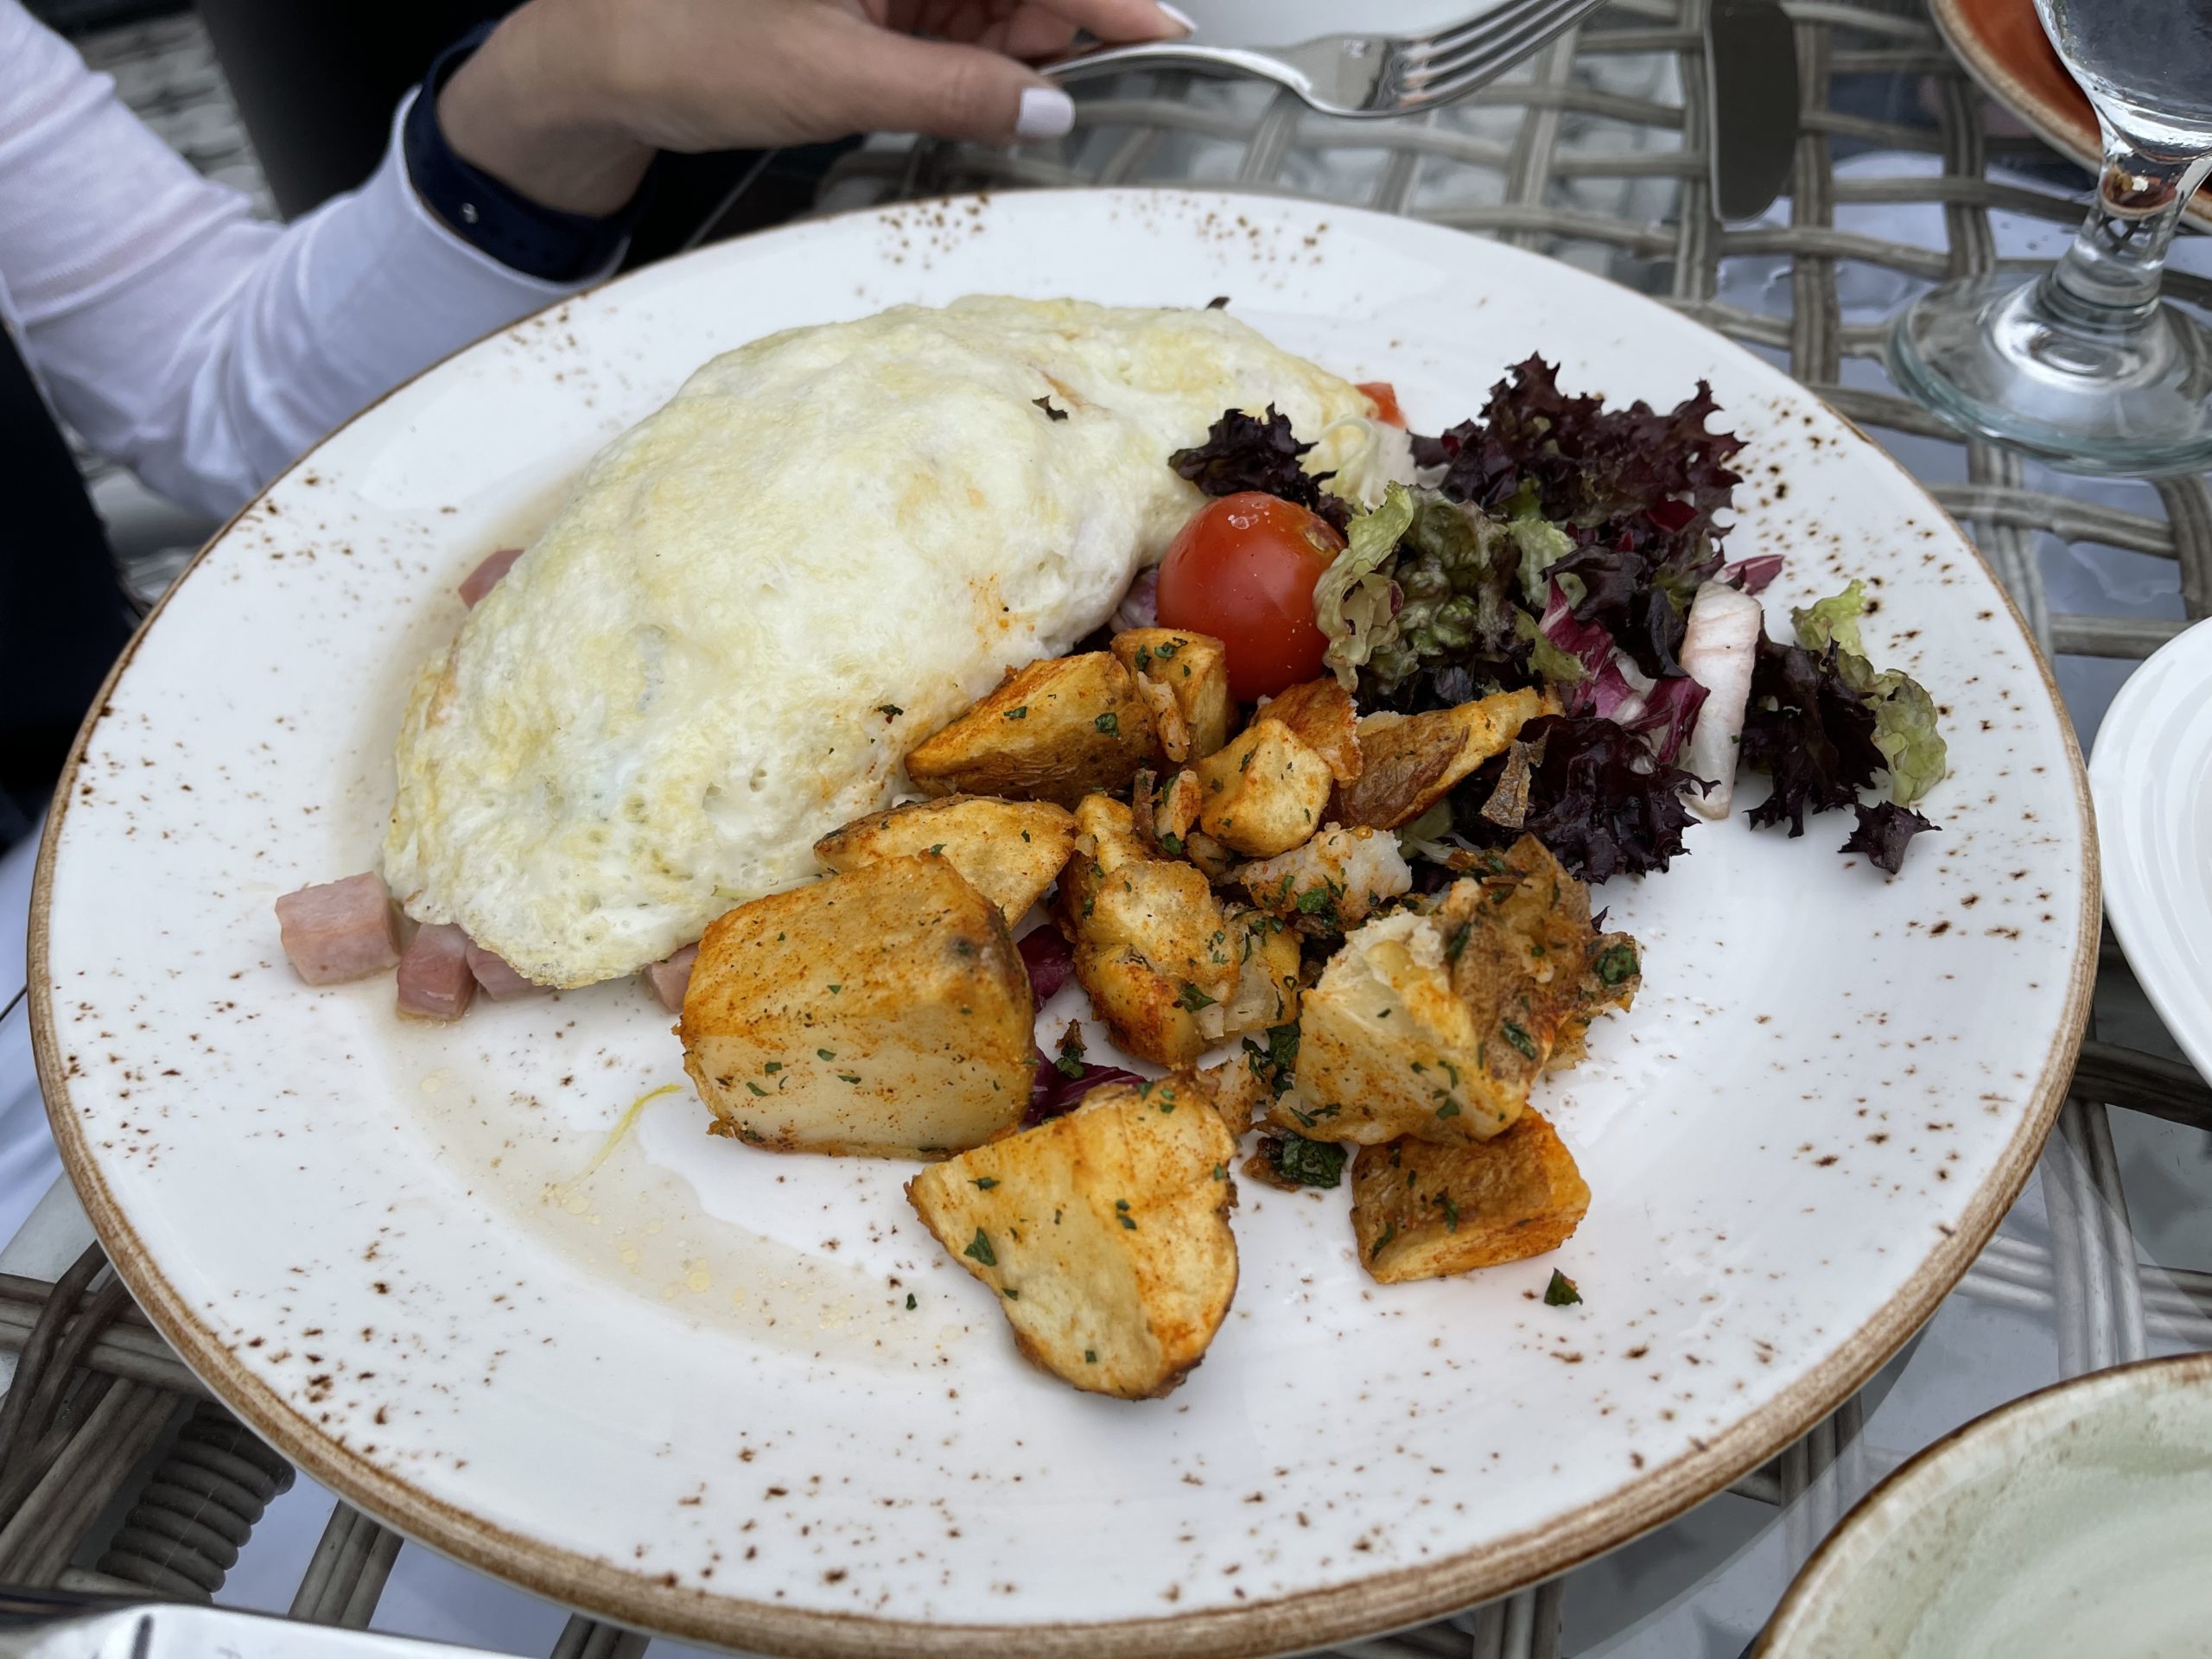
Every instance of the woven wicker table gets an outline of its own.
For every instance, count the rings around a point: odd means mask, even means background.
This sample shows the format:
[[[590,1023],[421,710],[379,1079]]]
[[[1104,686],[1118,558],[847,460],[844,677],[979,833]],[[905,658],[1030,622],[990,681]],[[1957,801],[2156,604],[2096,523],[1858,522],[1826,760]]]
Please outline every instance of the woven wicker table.
[[[1990,447],[1962,442],[1890,388],[1879,365],[1883,320],[1923,284],[2017,254],[2051,254],[2080,215],[2088,181],[1992,109],[1947,53],[1916,0],[1799,0],[1791,5],[1804,99],[1786,205],[1757,223],[1722,225],[1709,210],[1700,0],[1618,0],[1507,83],[1412,123],[1334,124],[1258,86],[1158,76],[1084,88],[1077,132],[1051,151],[874,143],[843,158],[824,184],[826,209],[978,188],[1196,182],[1310,195],[1413,215],[1554,254],[1654,295],[1777,361],[1893,449],[1970,531],[2052,657],[2086,747],[2110,693],[2137,662],[2212,604],[2212,496],[2201,477],[2146,485],[2065,479]],[[2107,935],[2091,1035],[2037,1179],[1931,1324],[1858,1397],[1732,1491],[1598,1563],[1449,1621],[1339,1649],[1364,1656],[1738,1656],[1808,1553],[1875,1479],[1964,1420],[2046,1382],[2150,1354],[2212,1348],[2212,1226],[2196,1214],[2212,1189],[2212,1089],[2177,1057]],[[245,1551],[281,1548],[255,1527],[293,1473],[200,1389],[88,1247],[56,1278],[0,1273],[0,1345],[20,1355],[0,1414],[0,1583],[208,1599]],[[296,1618],[365,1626],[401,1553],[397,1536],[341,1504],[334,1508],[289,1608]],[[87,1233],[67,1192],[54,1193],[10,1255],[62,1263]],[[645,1639],[573,1618],[551,1648],[560,1656],[639,1654]],[[2202,304],[2212,283],[2180,275],[2173,291]],[[219,143],[195,161],[232,172],[239,158]],[[523,1632],[435,1632],[516,1647]]]

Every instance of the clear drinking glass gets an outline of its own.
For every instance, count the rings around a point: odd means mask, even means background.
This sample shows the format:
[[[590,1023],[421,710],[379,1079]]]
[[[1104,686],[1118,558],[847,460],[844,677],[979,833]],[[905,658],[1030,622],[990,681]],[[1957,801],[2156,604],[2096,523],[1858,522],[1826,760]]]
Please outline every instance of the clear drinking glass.
[[[1902,388],[1953,423],[2073,471],[2139,475],[2190,471],[2212,466],[2212,333],[2158,296],[2161,270],[2184,205],[2212,166],[2212,0],[2035,0],[2046,32],[2098,113],[2105,152],[2096,204],[2058,264],[2039,274],[2000,270],[1949,283],[1926,294],[1900,317],[1889,341],[1890,372]]]

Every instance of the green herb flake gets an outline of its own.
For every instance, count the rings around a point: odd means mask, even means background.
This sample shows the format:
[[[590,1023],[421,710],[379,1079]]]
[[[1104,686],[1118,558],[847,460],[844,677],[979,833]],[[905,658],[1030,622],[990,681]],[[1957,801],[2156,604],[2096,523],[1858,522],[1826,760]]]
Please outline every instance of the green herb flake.
[[[840,995],[842,988],[841,983],[831,983],[827,987],[831,995]]]
[[[1583,1300],[1575,1283],[1558,1270],[1554,1269],[1542,1298],[1547,1306],[1561,1306],[1580,1304]]]
[[[981,1191],[989,1191],[1000,1184],[995,1178],[988,1177],[976,1178],[970,1183]]]
[[[1217,1182],[1225,1181],[1228,1178],[1224,1165],[1217,1163],[1212,1167],[1212,1179]]]
[[[1003,1288],[1002,1294],[1009,1300],[1019,1300],[1020,1293],[1018,1288],[1009,1287]]]
[[[1026,720],[1028,711],[1027,706],[1024,705],[1005,712],[1002,717],[1007,720]]]
[[[1333,1188],[1339,1185],[1346,1156],[1345,1147],[1338,1143],[1313,1141],[1296,1135],[1265,1138],[1262,1146],[1269,1164],[1280,1177],[1296,1185],[1321,1188]]]
[[[1460,1116],[1462,1109],[1458,1102],[1447,1096],[1441,1106],[1437,1109],[1435,1116],[1440,1119],[1448,1119]]]
[[[1640,967],[1634,948],[1625,944],[1615,944],[1600,952],[1595,962],[1595,970],[1601,982],[1608,988],[1615,987],[1639,974]]]
[[[836,1058],[835,1052],[825,1048],[817,1048],[817,1052],[818,1058],[824,1061],[834,1061]]]
[[[1134,1217],[1127,1214],[1121,1214],[1118,1218],[1122,1226],[1127,1230],[1137,1230],[1137,1224]]]
[[[1184,981],[1178,1000],[1181,1006],[1188,1011],[1194,1013],[1216,1003],[1217,1000],[1191,982]]]
[[[1095,1351],[1086,1349],[1084,1352],[1084,1359],[1086,1363],[1094,1364],[1097,1363],[1097,1357]]]
[[[1159,837],[1161,849],[1171,857],[1180,856],[1183,851],[1183,844],[1180,837],[1172,831]]]
[[[884,715],[887,720],[894,720],[901,716],[904,712],[903,709],[894,703],[887,702],[877,706],[877,711]]]
[[[1440,1204],[1446,1220],[1447,1233],[1456,1233],[1459,1224],[1459,1216],[1456,1204],[1448,1193],[1441,1196]]]
[[[746,1079],[745,1085],[753,1095],[757,1097],[766,1097],[769,1093],[750,1079]]]
[[[1384,1248],[1395,1238],[1396,1232],[1395,1224],[1394,1221],[1387,1224],[1383,1232],[1376,1240],[1370,1253],[1370,1261],[1374,1260]]]
[[[841,1080],[844,1081],[850,1084],[858,1085],[862,1080],[858,1074],[840,1071],[837,1075]]]
[[[1115,713],[1109,712],[1097,715],[1094,722],[1095,728],[1101,733],[1110,735],[1119,735],[1118,716]]]
[[[1463,952],[1471,931],[1471,923],[1466,923],[1460,925],[1447,942],[1444,953],[1446,960],[1456,962]]]
[[[912,1293],[909,1293],[906,1299],[906,1308],[909,1311],[914,1310],[918,1306],[916,1296]]]
[[[1160,645],[1154,649],[1154,654],[1162,660],[1173,660],[1185,642],[1179,639]]]
[[[979,1227],[975,1233],[974,1239],[963,1253],[966,1256],[974,1260],[988,1268],[997,1266],[997,1258],[986,1232]]]
[[[771,1060],[764,1064],[763,1071],[766,1074],[773,1074],[779,1072],[783,1069],[782,1062]]]
[[[1538,1052],[1533,1039],[1524,1028],[1509,1019],[1502,1023],[1501,1033],[1506,1041],[1526,1058],[1532,1060],[1538,1058]]]

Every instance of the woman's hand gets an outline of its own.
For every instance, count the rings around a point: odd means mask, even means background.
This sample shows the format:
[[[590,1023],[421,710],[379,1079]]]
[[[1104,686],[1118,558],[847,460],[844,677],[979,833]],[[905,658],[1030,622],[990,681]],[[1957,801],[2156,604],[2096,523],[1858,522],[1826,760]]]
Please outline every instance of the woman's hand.
[[[449,144],[465,159],[544,206],[594,216],[615,212],[632,195],[654,151],[766,148],[871,131],[912,132],[999,143],[1055,137],[1070,130],[1074,112],[1067,95],[1021,62],[1064,52],[1082,29],[1109,42],[1171,38],[1188,30],[1181,16],[1150,0],[531,0],[507,17],[444,86],[436,112]]]

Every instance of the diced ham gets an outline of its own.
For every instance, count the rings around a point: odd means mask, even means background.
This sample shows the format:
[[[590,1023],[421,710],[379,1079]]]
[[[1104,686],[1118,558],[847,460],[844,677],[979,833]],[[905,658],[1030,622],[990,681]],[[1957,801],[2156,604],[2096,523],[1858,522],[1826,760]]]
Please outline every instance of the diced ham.
[[[459,925],[442,924],[421,926],[399,960],[397,973],[397,1007],[401,1014],[444,1021],[456,1020],[466,1014],[477,985],[467,960],[468,940]]]
[[[302,981],[317,986],[343,982],[388,969],[402,960],[396,918],[387,889],[379,875],[371,871],[334,882],[305,887],[275,901],[283,950]]]
[[[683,948],[665,960],[648,965],[641,973],[656,998],[671,1013],[681,1014],[693,965],[698,954],[698,945],[693,944]]]
[[[467,964],[479,988],[498,1002],[538,994],[550,988],[525,979],[500,957],[470,941],[466,949]]]
[[[507,572],[525,550],[519,548],[508,548],[495,551],[484,560],[459,587],[458,592],[465,605],[473,609]]]

